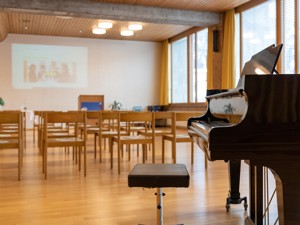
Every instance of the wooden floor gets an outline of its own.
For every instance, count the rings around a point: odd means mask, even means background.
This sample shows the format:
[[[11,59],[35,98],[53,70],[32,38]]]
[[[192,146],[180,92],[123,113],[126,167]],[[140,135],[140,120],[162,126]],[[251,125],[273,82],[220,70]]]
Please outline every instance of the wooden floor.
[[[129,188],[127,182],[128,173],[136,163],[141,163],[141,157],[137,158],[133,152],[130,163],[126,157],[122,160],[122,170],[121,175],[118,174],[116,160],[112,171],[110,168],[108,151],[104,151],[104,161],[100,164],[93,156],[92,137],[88,150],[88,172],[87,177],[83,177],[83,171],[79,172],[70,155],[66,154],[62,149],[54,149],[49,151],[48,180],[44,179],[41,166],[41,157],[36,146],[32,140],[32,131],[27,132],[27,146],[24,158],[22,181],[17,181],[17,156],[15,150],[0,150],[0,224],[7,225],[119,225],[132,225],[137,224],[156,225],[156,204],[155,189]],[[191,179],[189,188],[165,188],[164,207],[164,221],[166,225],[183,223],[187,225],[242,225],[246,214],[243,205],[232,205],[230,211],[226,212],[225,205],[228,189],[228,181],[227,164],[222,161],[209,162],[207,171],[204,167],[203,152],[195,147],[195,165],[190,165],[190,144],[177,144],[178,163],[183,163],[187,166]],[[248,195],[248,167],[243,163],[241,179],[241,195]],[[161,163],[161,140],[157,139],[156,154],[157,163]],[[167,163],[170,163],[170,151],[167,151]],[[167,142],[167,148],[172,147]]]

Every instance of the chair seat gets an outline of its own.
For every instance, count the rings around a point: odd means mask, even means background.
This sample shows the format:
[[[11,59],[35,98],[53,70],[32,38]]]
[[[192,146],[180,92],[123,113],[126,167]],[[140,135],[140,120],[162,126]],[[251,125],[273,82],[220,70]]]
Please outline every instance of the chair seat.
[[[106,131],[102,132],[102,135],[103,137],[108,136],[115,136],[119,133],[116,131]],[[121,131],[121,135],[127,135],[127,132],[123,131]]]
[[[137,136],[121,136],[120,139],[122,141],[127,141],[125,140],[131,141],[136,140],[138,141],[143,140],[147,140],[151,141],[152,139],[151,137],[139,135]]]
[[[187,134],[176,134],[176,135],[175,139],[177,143],[184,142],[189,142],[193,143],[193,139]],[[173,135],[164,135],[164,140],[168,140],[172,141],[173,139]]]
[[[137,164],[131,171],[128,177],[128,183],[129,187],[141,187],[151,188],[174,187],[189,187],[189,174],[184,164]]]
[[[156,129],[155,132],[154,132],[156,136],[165,135],[167,135],[173,133],[169,130],[171,129]],[[138,134],[143,135],[150,135],[148,136],[152,135],[152,131],[150,130],[146,132],[144,131],[139,131]]]
[[[64,145],[64,146],[68,146],[69,143],[71,147],[72,146],[81,145],[85,142],[84,141],[82,138],[74,137],[70,137],[56,138],[52,138],[52,137],[48,139],[48,141],[47,146],[50,147],[54,147],[58,144],[59,146]]]

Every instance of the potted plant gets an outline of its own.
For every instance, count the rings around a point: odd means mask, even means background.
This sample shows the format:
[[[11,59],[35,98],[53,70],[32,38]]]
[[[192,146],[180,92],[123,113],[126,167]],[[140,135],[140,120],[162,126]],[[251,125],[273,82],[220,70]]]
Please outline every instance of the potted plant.
[[[3,98],[0,97],[0,110],[5,104],[5,103],[3,99]]]
[[[115,110],[113,111],[117,110],[121,110],[122,105],[119,101],[118,103],[116,100],[111,104],[110,103],[111,110]]]

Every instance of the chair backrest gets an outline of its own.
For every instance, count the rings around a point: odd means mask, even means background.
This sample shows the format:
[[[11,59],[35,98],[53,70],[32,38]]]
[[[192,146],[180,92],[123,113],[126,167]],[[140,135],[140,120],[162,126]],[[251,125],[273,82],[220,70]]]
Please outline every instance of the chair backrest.
[[[110,131],[110,128],[114,127],[114,123],[119,119],[119,111],[86,111],[87,119],[94,120],[98,126],[100,130],[103,128],[104,122],[107,122],[107,125]]]
[[[102,111],[96,110],[92,111],[86,111],[87,118],[87,122],[86,122],[88,126],[92,127],[96,127],[99,122],[99,113]]]
[[[20,118],[22,121],[22,112],[17,110],[15,111],[6,110],[4,111],[0,111],[0,123],[1,125],[12,124],[19,124],[20,120],[19,122]]]
[[[67,125],[70,124],[74,124],[74,128],[75,136],[79,136],[80,132],[79,133],[79,128],[82,127],[84,128],[84,133],[83,133],[86,137],[86,121],[87,116],[85,111],[69,111],[65,112],[59,111],[54,111],[50,112],[45,112],[44,115],[44,132],[47,133],[48,128],[48,124],[63,124]]]
[[[120,131],[120,123],[124,122],[128,124],[127,126],[127,130],[128,134],[130,132],[131,124],[140,122],[144,124],[142,125],[146,127],[151,127],[152,131],[156,130],[155,129],[155,114],[152,112],[135,112],[129,111],[127,112],[121,112],[119,115],[118,131],[119,129]],[[147,129],[146,130],[147,132]]]
[[[16,111],[12,111],[6,110],[4,111],[0,111],[0,133],[7,134],[12,134],[17,135],[18,143],[19,147],[22,145],[22,141],[24,137],[23,134],[24,131],[23,126],[24,125],[23,120],[23,114],[22,112],[17,110]],[[7,129],[7,127],[11,127],[12,126],[14,127],[13,130],[9,129]]]
[[[119,117],[119,113],[121,112],[117,111],[102,111],[101,116],[103,121],[104,120],[117,120]]]
[[[155,119],[168,119],[172,118],[173,112],[171,111],[158,111],[153,113],[155,113]]]
[[[98,120],[100,112],[101,111],[86,111],[86,114],[87,120]]]

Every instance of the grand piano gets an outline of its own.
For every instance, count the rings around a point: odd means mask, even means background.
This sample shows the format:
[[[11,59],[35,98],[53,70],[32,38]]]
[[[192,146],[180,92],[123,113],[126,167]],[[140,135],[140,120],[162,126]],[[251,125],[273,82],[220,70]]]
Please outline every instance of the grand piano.
[[[197,118],[190,118],[187,123],[190,136],[206,154],[208,159],[212,161],[216,160],[235,161],[244,160],[250,167],[250,215],[245,218],[245,224],[262,224],[262,220],[257,215],[258,205],[262,205],[262,195],[262,183],[258,178],[262,167],[268,167],[272,172],[276,181],[276,185],[279,225],[293,225],[300,224],[300,76],[295,74],[285,75],[276,73],[275,67],[281,50],[282,45],[272,45],[255,55],[245,64],[240,79],[236,88],[207,96],[208,107],[205,114]],[[240,115],[240,119],[232,123],[222,110],[230,113],[230,116]]]

